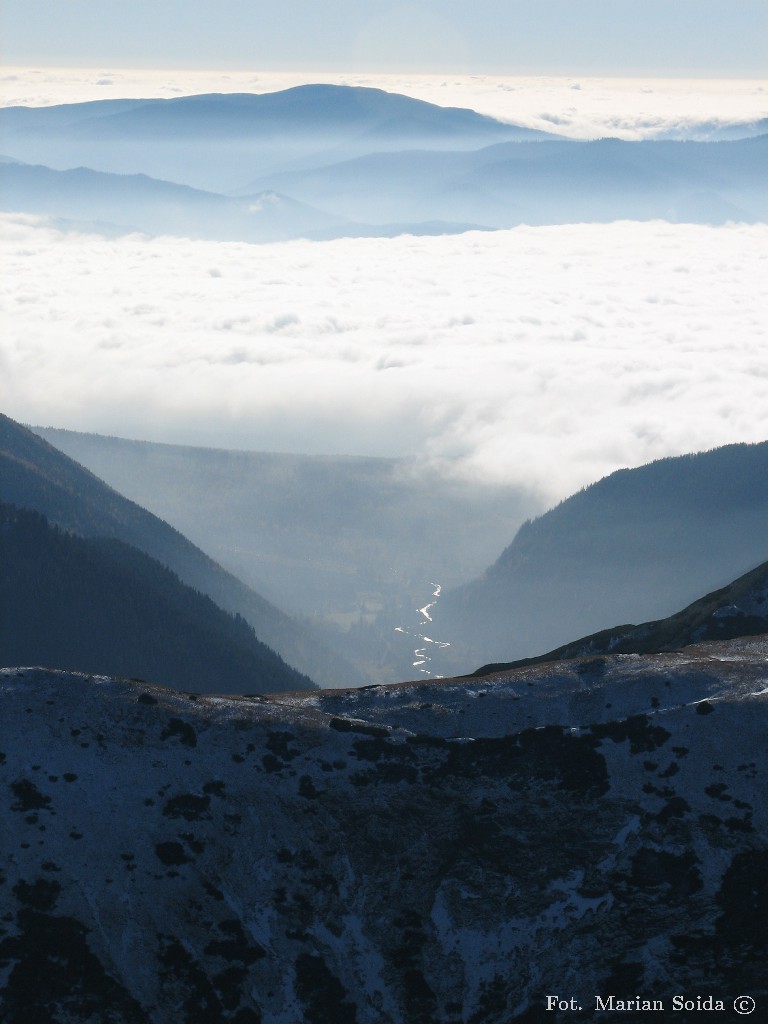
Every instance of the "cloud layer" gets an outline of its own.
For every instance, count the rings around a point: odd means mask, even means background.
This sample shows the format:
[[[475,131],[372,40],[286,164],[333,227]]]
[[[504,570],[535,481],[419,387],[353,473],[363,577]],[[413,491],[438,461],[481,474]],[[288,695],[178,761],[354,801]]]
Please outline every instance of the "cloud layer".
[[[175,442],[258,449],[411,455],[443,469],[536,486],[547,499],[558,498],[620,466],[637,465],[661,456],[768,437],[767,314],[760,297],[768,269],[766,225],[721,227],[627,223],[536,228],[432,238],[365,239],[256,245],[131,237],[113,240],[56,230],[33,218],[4,215],[0,396],[6,413],[24,422]]]

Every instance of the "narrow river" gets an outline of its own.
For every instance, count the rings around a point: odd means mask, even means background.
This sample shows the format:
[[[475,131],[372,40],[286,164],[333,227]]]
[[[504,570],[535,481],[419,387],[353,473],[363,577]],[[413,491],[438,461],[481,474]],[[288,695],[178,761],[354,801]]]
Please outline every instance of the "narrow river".
[[[417,625],[418,633],[403,626],[395,626],[395,631],[417,640],[419,645],[413,648],[414,659],[412,667],[419,668],[420,673],[438,678],[444,678],[441,674],[433,672],[429,666],[433,661],[433,655],[441,649],[449,647],[450,643],[434,639],[420,631],[434,621],[429,611],[436,605],[441,593],[441,585],[433,581],[428,584],[435,588],[430,595],[435,599],[416,609],[421,618]]]

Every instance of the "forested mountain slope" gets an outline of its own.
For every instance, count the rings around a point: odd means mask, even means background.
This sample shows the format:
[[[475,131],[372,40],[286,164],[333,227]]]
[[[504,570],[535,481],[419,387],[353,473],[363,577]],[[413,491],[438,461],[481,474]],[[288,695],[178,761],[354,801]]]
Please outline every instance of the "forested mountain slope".
[[[119,494],[82,467],[30,431],[0,414],[0,497],[3,501],[40,512],[54,524],[86,537],[112,537],[135,546],[175,572],[183,582],[207,595],[224,610],[241,615],[254,629],[258,638],[279,653],[290,664],[317,681],[355,683],[357,676],[342,659],[328,650],[311,632],[282,612],[221,567],[169,525]]]
[[[577,493],[543,515],[523,525],[500,557],[479,579],[446,595],[441,603],[435,629],[452,642],[455,671],[468,671],[482,664],[532,657],[617,622],[643,622],[665,617],[764,562],[768,554],[768,443],[731,445],[701,453],[664,459],[636,469],[620,470]]]
[[[90,673],[138,677],[186,691],[257,693],[313,688],[312,680],[288,667],[275,652],[258,641],[246,621],[222,611],[207,597],[181,583],[176,575],[137,549],[113,538],[82,538],[51,526],[40,513],[0,503],[0,665],[42,665]]]
[[[562,646],[543,655],[514,662],[485,665],[472,674],[478,676],[522,666],[604,654],[646,654],[673,651],[706,641],[720,641],[768,633],[768,561],[724,587],[699,599],[684,609],[664,619],[646,622],[638,625],[628,624],[605,629]],[[599,660],[593,666],[599,668]]]

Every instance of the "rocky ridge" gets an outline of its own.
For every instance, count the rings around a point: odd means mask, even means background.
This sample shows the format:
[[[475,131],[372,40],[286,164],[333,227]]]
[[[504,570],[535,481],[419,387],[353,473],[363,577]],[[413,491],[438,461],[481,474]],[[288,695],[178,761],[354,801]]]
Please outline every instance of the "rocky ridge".
[[[508,670],[492,676],[254,698],[189,695],[131,681],[34,669],[3,669],[0,785],[6,829],[1,860],[4,914],[0,922],[0,1007],[8,1024],[109,1022],[287,1024],[296,1022],[474,1024],[591,1019],[627,1021],[632,1015],[594,1012],[594,994],[661,998],[668,1009],[653,1020],[697,1021],[701,1014],[670,1011],[675,994],[733,999],[744,992],[768,1006],[768,972],[764,960],[768,915],[768,811],[764,799],[768,637],[700,645],[659,655],[607,655]],[[545,996],[554,993],[581,999],[583,1013],[545,1011]]]

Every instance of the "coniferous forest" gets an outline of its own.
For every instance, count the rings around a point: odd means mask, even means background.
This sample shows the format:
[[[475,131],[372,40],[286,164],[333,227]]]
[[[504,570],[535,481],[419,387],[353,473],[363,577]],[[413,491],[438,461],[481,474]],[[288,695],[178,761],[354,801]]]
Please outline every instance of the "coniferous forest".
[[[212,681],[221,689],[236,688],[238,692],[257,692],[308,688],[312,681],[286,665],[274,651],[257,640],[253,630],[240,615],[233,616],[219,609],[208,597],[183,584],[174,573],[134,547],[112,538],[81,538],[50,524],[43,515],[2,503],[0,507],[0,559],[3,565],[0,587],[0,660],[3,664],[52,665],[93,673],[160,679],[177,688],[191,691],[210,690]]]

